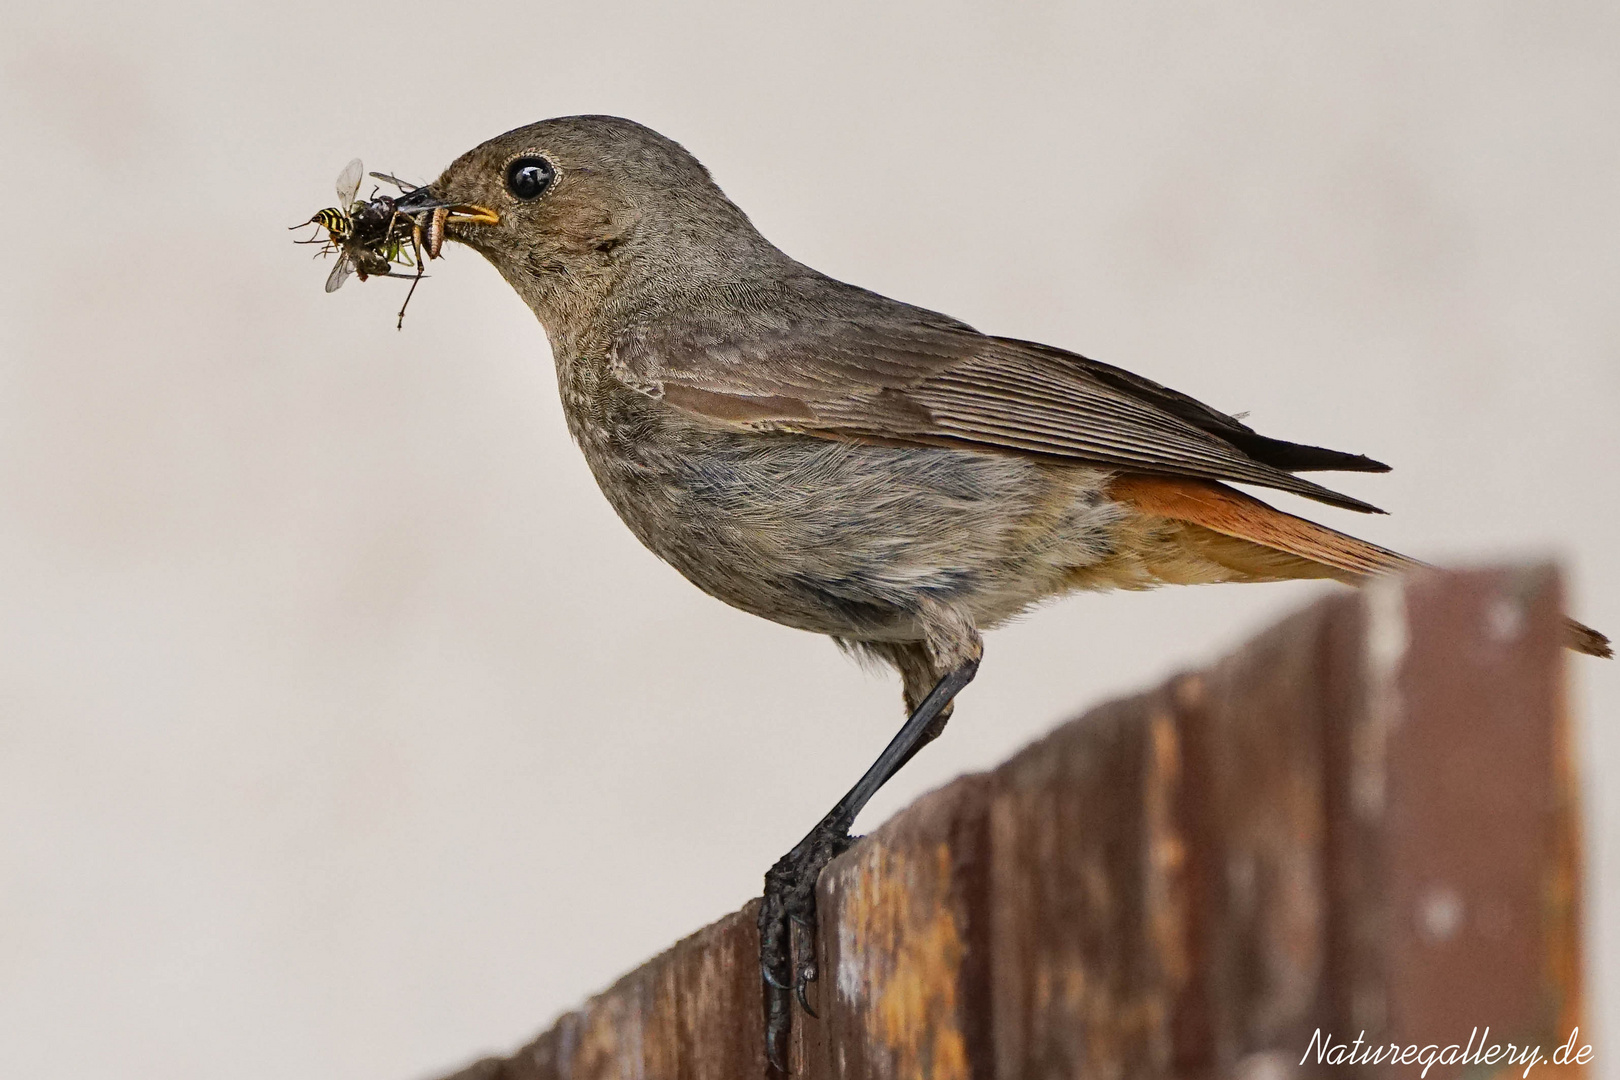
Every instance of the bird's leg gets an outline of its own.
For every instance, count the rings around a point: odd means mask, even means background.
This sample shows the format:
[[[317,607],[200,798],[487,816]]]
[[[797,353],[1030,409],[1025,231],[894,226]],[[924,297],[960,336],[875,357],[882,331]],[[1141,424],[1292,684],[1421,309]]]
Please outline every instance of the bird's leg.
[[[774,1067],[785,1073],[785,1044],[791,1025],[792,997],[797,996],[805,1011],[813,1015],[805,995],[808,984],[817,978],[815,890],[820,871],[853,842],[848,830],[871,798],[923,743],[938,733],[940,719],[956,694],[972,680],[980,663],[975,656],[948,671],[910,715],[904,725],[860,779],[798,844],[768,870],[758,919],[766,1015],[766,1051]],[[793,962],[795,927],[803,949],[796,970]]]

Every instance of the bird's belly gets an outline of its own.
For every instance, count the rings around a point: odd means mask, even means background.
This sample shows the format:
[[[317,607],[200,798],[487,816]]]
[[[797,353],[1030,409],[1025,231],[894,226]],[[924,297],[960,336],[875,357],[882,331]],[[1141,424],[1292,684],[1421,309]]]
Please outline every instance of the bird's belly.
[[[855,640],[914,640],[922,636],[918,611],[936,603],[959,609],[981,627],[994,626],[1066,586],[1067,573],[1107,558],[1120,509],[1103,498],[1106,472],[1049,466],[1014,457],[943,449],[878,447],[799,436],[722,432],[665,422],[634,426],[620,436],[583,432],[580,443],[606,496],[638,539],[700,588],[733,606],[787,625]]]

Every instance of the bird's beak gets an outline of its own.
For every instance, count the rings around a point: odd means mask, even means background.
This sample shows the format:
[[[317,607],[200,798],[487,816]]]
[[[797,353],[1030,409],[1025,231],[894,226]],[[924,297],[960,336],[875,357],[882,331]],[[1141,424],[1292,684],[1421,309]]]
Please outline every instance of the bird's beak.
[[[499,224],[500,218],[498,211],[476,204],[457,204],[449,207],[447,224]]]

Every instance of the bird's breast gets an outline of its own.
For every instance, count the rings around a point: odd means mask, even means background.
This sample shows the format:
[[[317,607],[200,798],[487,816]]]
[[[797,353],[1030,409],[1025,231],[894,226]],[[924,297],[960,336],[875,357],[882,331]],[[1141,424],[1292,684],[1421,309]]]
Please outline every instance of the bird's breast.
[[[1115,513],[1100,495],[1107,475],[1095,470],[1055,469],[1016,457],[934,448],[881,447],[789,434],[746,433],[715,428],[614,381],[604,370],[559,364],[559,383],[568,424],[606,498],[641,542],[705,591],[737,607],[788,625],[850,638],[907,640],[917,636],[915,614],[925,601],[963,606],[980,626],[994,625],[1062,587],[1066,571],[1105,555]]]

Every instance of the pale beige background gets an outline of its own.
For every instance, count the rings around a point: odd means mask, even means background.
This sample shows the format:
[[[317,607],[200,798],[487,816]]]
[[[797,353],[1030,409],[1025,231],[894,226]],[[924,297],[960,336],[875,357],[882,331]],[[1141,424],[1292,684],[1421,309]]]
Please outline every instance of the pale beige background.
[[[1374,521],[1316,507],[1318,517],[1431,560],[1555,554],[1566,560],[1582,617],[1620,630],[1614,469],[1620,444],[1620,5],[1499,3],[1034,4],[993,16],[976,6],[814,4],[797,16],[735,6],[506,3],[475,12],[431,4],[10,5],[0,43],[0,149],[7,207],[0,237],[0,1076],[402,1080],[523,1039],[556,1012],[757,891],[761,871],[843,790],[899,723],[896,687],[858,671],[821,639],[765,624],[706,598],[640,548],[603,502],[564,432],[542,331],[487,265],[452,249],[395,332],[396,283],[352,284],[335,296],[283,227],[331,201],[331,181],[349,157],[422,179],[483,138],[548,115],[597,110],[638,118],[686,143],[779,245],[825,271],[1000,331],[1084,350],[1251,416],[1264,431],[1377,455],[1398,471],[1341,483],[1394,512]],[[987,663],[948,733],[873,805],[865,825],[961,770],[991,764],[1073,710],[1205,659],[1325,588],[1269,586],[1070,600],[990,638]],[[1617,1077],[1620,926],[1620,665],[1573,663],[1590,818],[1594,1010],[1603,1073]]]

